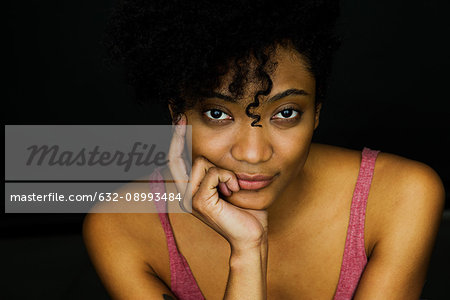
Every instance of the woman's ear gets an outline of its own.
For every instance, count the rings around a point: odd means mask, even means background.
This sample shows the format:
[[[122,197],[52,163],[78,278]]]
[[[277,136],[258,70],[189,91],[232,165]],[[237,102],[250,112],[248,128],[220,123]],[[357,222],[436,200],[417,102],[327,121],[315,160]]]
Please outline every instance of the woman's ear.
[[[318,127],[319,123],[320,112],[322,107],[322,103],[320,103],[316,106],[315,117],[315,121],[314,130]]]

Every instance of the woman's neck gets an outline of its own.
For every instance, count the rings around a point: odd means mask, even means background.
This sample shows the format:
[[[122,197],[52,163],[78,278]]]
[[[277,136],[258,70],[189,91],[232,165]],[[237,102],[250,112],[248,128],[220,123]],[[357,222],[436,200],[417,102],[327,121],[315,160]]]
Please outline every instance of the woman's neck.
[[[280,195],[267,210],[269,213],[269,236],[273,237],[277,239],[288,234],[294,227],[306,210],[314,201],[314,191],[318,184],[317,184],[320,172],[313,166],[316,160],[316,151],[312,151],[314,147],[311,147],[306,161],[303,167],[296,177],[292,180]]]

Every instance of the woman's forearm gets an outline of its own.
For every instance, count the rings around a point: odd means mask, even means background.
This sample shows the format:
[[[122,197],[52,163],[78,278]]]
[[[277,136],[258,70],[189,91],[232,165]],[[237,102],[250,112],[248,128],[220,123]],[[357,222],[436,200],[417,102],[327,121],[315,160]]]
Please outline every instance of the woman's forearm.
[[[267,299],[266,285],[267,263],[267,257],[268,245],[266,240],[260,246],[245,250],[232,248],[229,265],[229,272],[228,281],[224,297],[225,300],[238,299],[242,300],[246,299],[257,300]]]

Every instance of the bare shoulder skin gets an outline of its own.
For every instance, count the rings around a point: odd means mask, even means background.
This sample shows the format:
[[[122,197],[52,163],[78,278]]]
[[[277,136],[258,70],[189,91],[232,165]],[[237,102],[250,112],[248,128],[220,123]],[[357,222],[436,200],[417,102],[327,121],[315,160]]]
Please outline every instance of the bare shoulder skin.
[[[83,226],[83,236],[89,255],[102,282],[113,299],[148,299],[156,290],[159,295],[165,294],[169,297],[174,297],[166,283],[170,283],[170,273],[158,273],[154,270],[160,270],[165,268],[165,262],[169,260],[164,232],[160,223],[158,215],[154,213],[97,213],[86,215]],[[129,184],[117,192],[121,193],[150,192],[148,186],[141,184],[137,185]]]
[[[374,180],[371,192],[376,196],[371,199],[369,194],[368,210],[369,232],[373,243],[370,259],[360,280],[354,299],[413,299],[418,298],[424,285],[428,266],[438,230],[445,202],[445,192],[443,184],[437,173],[430,167],[423,163],[392,154],[386,153],[380,153],[380,175]]]

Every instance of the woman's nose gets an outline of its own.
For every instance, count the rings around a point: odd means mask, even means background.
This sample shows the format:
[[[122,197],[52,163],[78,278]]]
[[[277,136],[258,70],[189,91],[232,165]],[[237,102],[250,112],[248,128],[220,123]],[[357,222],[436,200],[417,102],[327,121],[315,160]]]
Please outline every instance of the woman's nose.
[[[256,164],[268,161],[272,156],[273,150],[268,134],[264,128],[265,127],[253,127],[246,124],[244,128],[240,130],[231,149],[231,153],[234,158],[239,161],[244,161],[251,164]]]

